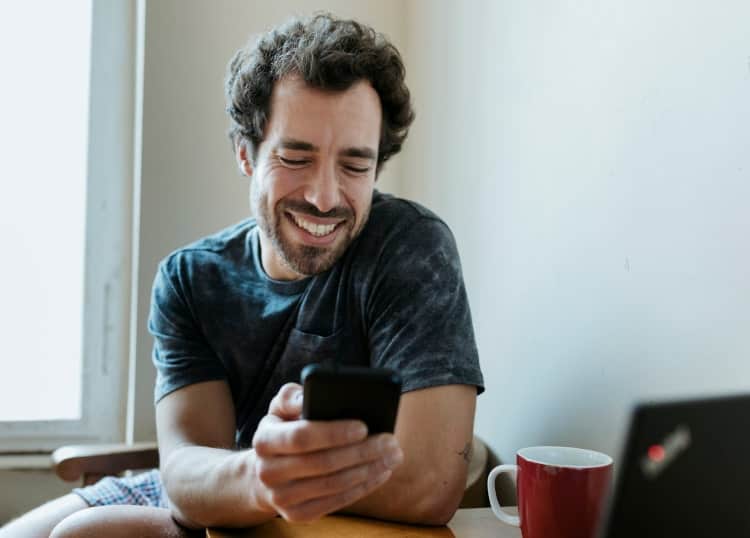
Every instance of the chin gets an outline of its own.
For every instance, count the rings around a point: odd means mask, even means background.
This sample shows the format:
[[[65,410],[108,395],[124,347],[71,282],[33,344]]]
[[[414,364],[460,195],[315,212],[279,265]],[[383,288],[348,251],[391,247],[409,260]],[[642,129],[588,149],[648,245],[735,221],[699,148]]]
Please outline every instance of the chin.
[[[329,251],[315,247],[305,246],[294,249],[294,253],[290,255],[284,255],[284,259],[289,268],[295,272],[304,276],[310,276],[322,273],[330,269],[340,258],[346,250],[347,244],[342,248]]]

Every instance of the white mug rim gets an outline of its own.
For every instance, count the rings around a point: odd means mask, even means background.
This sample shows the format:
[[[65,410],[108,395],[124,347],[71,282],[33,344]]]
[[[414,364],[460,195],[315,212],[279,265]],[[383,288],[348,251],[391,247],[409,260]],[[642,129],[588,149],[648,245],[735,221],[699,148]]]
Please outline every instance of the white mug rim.
[[[607,467],[613,465],[613,459],[608,455],[601,452],[583,448],[559,446],[533,446],[524,448],[518,450],[516,454],[520,457],[529,462],[550,467],[577,469],[591,469]],[[575,454],[579,456],[592,456],[601,460],[599,463],[583,464],[564,464],[546,461],[542,461],[539,457],[528,456],[529,451],[547,450],[561,451],[570,454]]]

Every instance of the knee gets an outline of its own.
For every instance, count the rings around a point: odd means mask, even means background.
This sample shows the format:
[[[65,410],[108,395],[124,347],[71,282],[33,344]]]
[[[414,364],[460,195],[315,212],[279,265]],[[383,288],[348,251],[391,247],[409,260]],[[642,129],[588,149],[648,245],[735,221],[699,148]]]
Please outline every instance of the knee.
[[[68,494],[37,507],[5,525],[0,530],[0,538],[17,538],[21,536],[29,538],[48,538],[53,528],[68,516],[78,511],[86,509],[88,506],[79,495]]]
[[[205,531],[199,531],[195,534],[178,526],[172,518],[169,510],[161,508],[127,505],[97,507],[88,508],[75,513],[62,520],[52,531],[49,538],[89,538],[93,537],[122,538],[131,538],[135,536],[149,538],[181,538],[189,536],[202,536]]]
[[[97,511],[91,508],[87,508],[68,516],[55,526],[50,534],[50,538],[84,538],[98,536],[102,536],[101,522],[96,515]]]

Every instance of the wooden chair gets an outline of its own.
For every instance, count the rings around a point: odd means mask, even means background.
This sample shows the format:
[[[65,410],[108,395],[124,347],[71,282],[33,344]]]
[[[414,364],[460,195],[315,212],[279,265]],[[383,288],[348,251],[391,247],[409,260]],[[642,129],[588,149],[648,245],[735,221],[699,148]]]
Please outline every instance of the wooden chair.
[[[119,475],[128,470],[138,470],[156,468],[159,464],[159,457],[156,442],[128,444],[93,445],[74,445],[62,447],[53,452],[52,458],[55,472],[64,481],[81,481],[83,485],[91,485],[103,477]],[[488,450],[484,442],[475,434],[472,444],[470,462],[465,491],[460,507],[468,508],[489,506],[485,485],[489,468]]]
[[[492,460],[491,455],[485,443],[475,434],[472,441],[471,454],[465,489],[460,508],[476,508],[489,506],[489,499],[487,492],[486,484],[489,471],[492,466]]]
[[[54,451],[52,455],[53,466],[56,473],[60,478],[66,481],[81,481],[84,486],[93,484],[103,477],[119,475],[128,470],[138,470],[156,468],[159,464],[159,456],[156,442],[144,442],[131,444],[72,445],[62,447]]]

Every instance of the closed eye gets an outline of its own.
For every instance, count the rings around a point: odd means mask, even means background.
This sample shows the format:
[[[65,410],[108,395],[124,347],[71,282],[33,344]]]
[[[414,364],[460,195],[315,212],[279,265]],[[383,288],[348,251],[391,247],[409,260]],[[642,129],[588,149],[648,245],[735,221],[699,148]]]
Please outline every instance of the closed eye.
[[[281,157],[279,157],[280,162],[285,165],[287,166],[294,167],[298,167],[303,166],[309,162],[308,160],[298,160]]]
[[[361,167],[349,166],[345,166],[344,168],[349,171],[353,173],[357,173],[359,174],[368,172],[371,169],[368,167]]]

